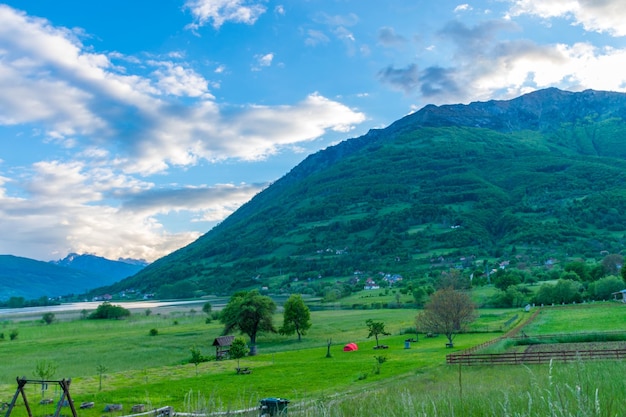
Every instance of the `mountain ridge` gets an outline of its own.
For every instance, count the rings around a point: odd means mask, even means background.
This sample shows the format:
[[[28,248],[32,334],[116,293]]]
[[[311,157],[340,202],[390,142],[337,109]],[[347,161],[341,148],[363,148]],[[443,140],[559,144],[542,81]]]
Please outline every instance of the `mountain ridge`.
[[[128,260],[120,261],[114,261],[92,255],[70,254],[63,259],[56,261],[45,262],[11,255],[0,255],[0,301],[5,301],[13,297],[33,300],[42,297],[50,297],[54,298],[71,294],[83,294],[95,288],[113,284],[136,273],[145,267],[145,262]]]
[[[301,278],[322,277],[349,277],[355,270],[384,270],[422,276],[434,268],[430,259],[475,257],[489,263],[522,247],[524,263],[540,266],[544,255],[586,252],[621,251],[625,240],[614,232],[625,226],[626,196],[621,189],[626,170],[626,94],[588,90],[576,93],[547,88],[513,99],[438,106],[430,105],[387,126],[314,153],[195,242],[151,264],[136,275],[110,288],[119,290],[130,286],[153,290],[186,284],[190,294],[201,292],[227,292],[261,285],[286,291],[306,290]],[[601,213],[609,203],[609,214]],[[440,267],[454,267],[453,262]]]

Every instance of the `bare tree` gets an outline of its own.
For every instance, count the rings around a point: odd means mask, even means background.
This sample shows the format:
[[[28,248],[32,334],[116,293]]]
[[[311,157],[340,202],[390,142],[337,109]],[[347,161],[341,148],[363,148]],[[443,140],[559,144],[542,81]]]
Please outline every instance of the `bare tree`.
[[[416,325],[424,331],[426,331],[444,334],[447,338],[449,347],[453,347],[453,339],[455,335],[464,330],[465,326],[474,320],[474,305],[470,298],[466,293],[455,290],[452,288],[445,288],[434,293],[424,307],[424,309],[416,318]]]

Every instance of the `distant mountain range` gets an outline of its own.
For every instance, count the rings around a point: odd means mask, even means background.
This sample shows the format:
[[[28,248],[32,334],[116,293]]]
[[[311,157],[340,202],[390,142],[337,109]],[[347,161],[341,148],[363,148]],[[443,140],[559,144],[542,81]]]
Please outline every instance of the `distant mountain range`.
[[[389,126],[315,153],[193,243],[153,263],[140,272],[107,288],[111,292],[129,288],[173,296],[188,296],[204,293],[229,293],[239,289],[267,287],[271,291],[325,294],[332,290],[340,294],[353,276],[377,278],[393,273],[420,284],[453,269],[478,277],[489,268],[502,264],[527,269],[543,269],[574,258],[599,260],[607,254],[623,252],[626,244],[626,94],[591,90],[575,93],[548,88],[506,101],[477,102],[466,105],[427,106]]]
[[[8,255],[0,255],[0,301],[5,301],[13,297],[21,297],[27,300],[36,299],[42,297],[56,297],[71,294],[83,294],[94,288],[110,285],[136,273],[145,267],[147,263],[143,261],[123,260],[114,261],[92,255],[85,255],[70,254],[66,258],[51,262],[45,262]]]

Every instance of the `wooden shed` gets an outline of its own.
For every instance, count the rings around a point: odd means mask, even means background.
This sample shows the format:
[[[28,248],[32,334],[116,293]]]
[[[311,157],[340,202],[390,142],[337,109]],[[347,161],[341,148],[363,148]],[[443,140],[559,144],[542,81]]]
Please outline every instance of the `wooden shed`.
[[[229,335],[225,336],[216,337],[212,345],[216,347],[216,360],[224,359],[228,357],[229,349],[234,339],[235,335]]]
[[[624,303],[626,303],[626,289],[620,291],[612,293],[613,296],[616,301],[621,301]]]

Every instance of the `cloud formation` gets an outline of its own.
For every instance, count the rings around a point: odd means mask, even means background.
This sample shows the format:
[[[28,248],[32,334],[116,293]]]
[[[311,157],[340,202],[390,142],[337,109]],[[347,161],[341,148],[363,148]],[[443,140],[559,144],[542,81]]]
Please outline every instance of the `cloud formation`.
[[[261,15],[266,12],[266,8],[261,3],[256,1],[236,0],[189,0],[185,3],[184,8],[190,10],[195,21],[187,27],[194,30],[207,24],[211,24],[215,29],[219,29],[224,23],[229,22],[249,24],[254,24]]]
[[[526,14],[537,16],[544,19],[557,18],[562,18],[570,20],[576,25],[580,25],[587,31],[605,33],[618,37],[626,36],[626,3],[621,0],[544,0],[540,1],[534,0],[512,0],[513,5],[508,16],[514,17]]]
[[[593,10],[597,22],[611,10],[618,14],[625,8],[620,3],[607,0],[592,4],[588,2],[564,2],[555,0],[546,2],[517,1],[507,19],[494,19],[470,25],[457,20],[450,21],[437,32],[439,44],[451,46],[451,57],[446,66],[432,65],[418,67],[417,61],[402,68],[389,66],[379,71],[378,76],[379,80],[395,89],[435,104],[514,97],[540,88],[555,87],[575,91],[590,88],[601,90],[626,90],[626,75],[620,69],[626,65],[626,49],[609,46],[598,46],[588,42],[540,44],[519,36],[520,28],[512,17],[523,13],[551,17],[571,16],[562,12],[562,5],[577,3],[577,14],[571,17],[590,16]]]
[[[211,90],[217,83],[207,78],[182,59],[181,54],[152,55],[147,59],[117,53],[99,53],[83,43],[80,32],[54,26],[45,19],[34,18],[7,6],[0,5],[0,127],[23,127],[22,132],[32,132],[56,151],[31,165],[19,167],[19,175],[0,166],[0,232],[4,237],[0,245],[0,253],[35,253],[44,260],[71,252],[88,252],[110,257],[133,257],[154,260],[199,237],[197,232],[167,232],[160,221],[160,216],[183,212],[196,221],[218,222],[262,189],[262,185],[232,184],[197,186],[173,186],[168,190],[160,190],[147,178],[154,174],[167,175],[172,169],[192,167],[202,161],[209,163],[231,160],[257,161],[302,142],[314,140],[329,131],[346,132],[365,119],[363,114],[317,93],[311,93],[296,104],[273,106],[225,106],[217,102]],[[228,20],[252,23],[264,9],[251,3],[224,0],[188,2],[200,20],[218,26]],[[258,56],[258,66],[269,66],[274,58],[272,53]],[[36,248],[32,247],[32,234],[40,234]],[[25,141],[33,138],[23,133],[16,140]]]

